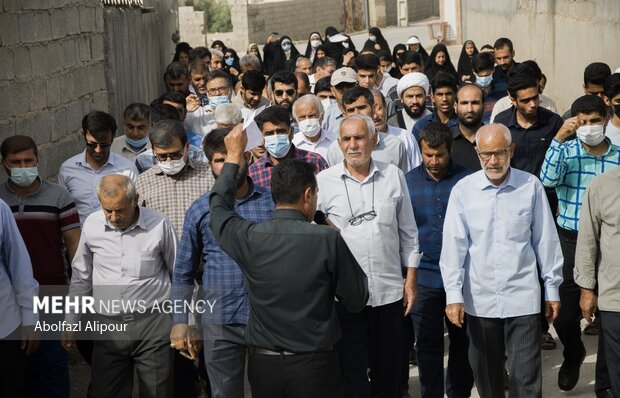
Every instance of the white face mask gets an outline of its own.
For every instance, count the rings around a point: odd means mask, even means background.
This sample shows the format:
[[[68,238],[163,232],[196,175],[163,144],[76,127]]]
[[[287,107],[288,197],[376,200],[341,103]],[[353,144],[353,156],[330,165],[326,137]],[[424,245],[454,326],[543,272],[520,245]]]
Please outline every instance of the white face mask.
[[[322,44],[321,40],[311,40],[311,42],[310,43],[312,48],[316,48]]]
[[[159,162],[158,165],[164,174],[169,175],[175,175],[179,173],[186,166],[186,162],[183,158],[176,160],[172,160],[169,162]]]
[[[376,36],[372,35],[369,35],[369,40],[373,42],[376,42]]]
[[[321,100],[324,110],[335,104],[336,104],[336,100],[332,98],[325,98]]]
[[[311,119],[306,119],[298,123],[300,132],[306,136],[310,138],[314,137],[318,135],[321,129],[321,125],[320,124],[319,119],[313,118],[309,118]]]
[[[603,141],[605,137],[604,132],[604,125],[586,125],[578,127],[576,134],[579,140],[586,144],[590,146],[595,146],[599,144]]]
[[[343,47],[346,49],[350,48],[349,47],[349,43],[345,41],[346,42],[342,42]]]

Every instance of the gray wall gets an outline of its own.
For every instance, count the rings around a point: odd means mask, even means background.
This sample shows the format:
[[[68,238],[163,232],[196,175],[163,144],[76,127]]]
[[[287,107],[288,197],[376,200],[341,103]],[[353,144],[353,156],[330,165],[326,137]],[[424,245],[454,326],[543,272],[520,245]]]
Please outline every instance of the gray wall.
[[[408,10],[409,22],[414,22],[423,20],[428,18],[432,16],[439,16],[440,11],[439,8],[439,0],[407,0]]]
[[[560,0],[514,1],[462,0],[462,24],[463,40],[469,39],[474,40],[479,47],[486,43],[492,44],[497,37],[506,36],[512,40],[515,48],[515,59],[519,61],[533,59],[537,61],[548,78],[545,94],[553,98],[561,111],[568,109],[574,99],[583,94],[583,70],[589,63],[598,61],[607,63],[613,71],[620,66],[620,53],[618,45],[620,34],[620,0]]]

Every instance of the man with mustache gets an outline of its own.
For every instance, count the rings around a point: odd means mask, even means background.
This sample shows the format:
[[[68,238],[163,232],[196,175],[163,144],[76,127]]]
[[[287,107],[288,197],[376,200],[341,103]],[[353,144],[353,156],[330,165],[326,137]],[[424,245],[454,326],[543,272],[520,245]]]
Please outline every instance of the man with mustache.
[[[475,137],[477,132],[483,125],[482,120],[485,102],[483,89],[476,85],[470,83],[464,85],[457,91],[455,108],[458,120],[458,124],[450,129],[452,133],[453,140],[451,154],[452,160],[456,163],[466,168],[471,171],[479,171],[481,167],[476,150]]]

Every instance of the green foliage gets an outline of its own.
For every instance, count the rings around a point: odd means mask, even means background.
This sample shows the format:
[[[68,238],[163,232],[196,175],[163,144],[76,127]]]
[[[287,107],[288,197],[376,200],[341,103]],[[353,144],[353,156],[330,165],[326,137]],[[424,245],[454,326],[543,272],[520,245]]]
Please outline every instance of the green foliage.
[[[222,0],[222,2],[215,0],[186,0],[186,6],[193,6],[195,10],[201,11],[205,11],[205,21],[208,32],[228,32],[232,31],[231,14],[230,7],[226,1]]]

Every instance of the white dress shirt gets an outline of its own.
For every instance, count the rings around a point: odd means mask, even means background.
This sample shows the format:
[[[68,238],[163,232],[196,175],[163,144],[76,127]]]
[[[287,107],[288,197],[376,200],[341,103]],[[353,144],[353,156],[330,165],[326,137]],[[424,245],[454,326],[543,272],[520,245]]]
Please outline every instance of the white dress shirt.
[[[375,307],[395,302],[403,297],[403,279],[401,271],[401,264],[406,267],[417,267],[421,258],[419,247],[417,228],[403,172],[393,165],[373,160],[371,166],[369,175],[361,182],[353,178],[342,162],[318,174],[317,179],[319,189],[317,209],[323,212],[340,230],[342,236],[356,259],[367,275],[370,296],[368,305]],[[358,216],[374,209],[377,217],[353,227],[349,221],[353,216]]]
[[[405,147],[407,153],[409,164],[409,169],[408,171],[418,166],[422,163],[422,159],[420,150],[417,141],[413,138],[413,134],[405,130],[398,127],[387,125],[387,133],[400,139],[403,143]]]
[[[103,176],[115,174],[127,176],[135,182],[138,172],[134,163],[122,156],[114,152],[110,152],[107,163],[96,171],[86,161],[86,151],[67,159],[60,167],[58,175],[58,183],[66,188],[70,193],[76,205],[80,218],[80,222],[83,224],[86,217],[101,207],[97,196],[96,187],[100,180]]]
[[[311,142],[303,133],[299,132],[294,134],[293,141],[292,141],[296,148],[304,150],[311,152],[317,153],[325,159],[327,158],[327,154],[332,141],[322,130],[319,138],[316,142]]]
[[[408,154],[404,143],[399,139],[387,133],[378,132],[378,142],[372,153],[372,157],[380,162],[389,163],[394,165],[401,169],[404,173],[410,171]],[[328,164],[332,166],[342,162],[344,158],[342,151],[339,146],[337,140],[334,140],[328,150],[326,159]]]
[[[177,238],[171,223],[161,212],[139,206],[139,216],[136,222],[122,231],[114,228],[108,223],[102,209],[89,216],[84,223],[80,240],[72,265],[73,272],[70,289],[70,296],[92,295],[95,300],[95,311],[107,315],[115,315],[119,313],[141,312],[140,310],[100,311],[99,300],[106,302],[113,300],[122,300],[126,302],[135,302],[142,300],[148,312],[156,300],[161,307],[164,300],[169,298],[171,285],[170,276],[172,272],[177,248]],[[67,322],[76,322],[80,315],[70,313],[66,315]]]
[[[562,279],[563,258],[553,217],[541,182],[534,175],[510,167],[508,177],[499,187],[493,186],[482,170],[465,177],[456,184],[451,193],[445,217],[440,265],[446,296],[446,304],[464,303],[466,313],[477,317],[504,318],[536,314],[541,311],[539,274],[544,281],[546,301],[559,301],[558,289]]]

